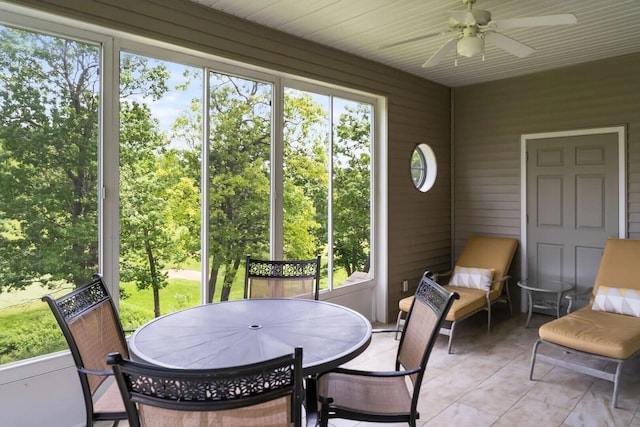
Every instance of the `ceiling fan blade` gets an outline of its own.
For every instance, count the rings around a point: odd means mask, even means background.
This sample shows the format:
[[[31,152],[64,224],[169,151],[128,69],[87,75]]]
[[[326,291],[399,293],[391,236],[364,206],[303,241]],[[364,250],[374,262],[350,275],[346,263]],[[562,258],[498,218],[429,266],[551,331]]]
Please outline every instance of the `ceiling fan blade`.
[[[490,27],[501,30],[512,28],[543,26],[565,25],[576,24],[578,20],[574,14],[557,14],[559,15],[538,16],[534,17],[512,18],[511,19],[495,20],[490,22]]]
[[[536,51],[534,49],[518,41],[499,33],[493,32],[488,32],[484,34],[485,40],[489,42],[495,46],[504,50],[518,57],[523,58]]]
[[[476,24],[476,19],[472,12],[465,10],[456,10],[454,11],[449,11],[450,16],[463,25],[472,25]]]
[[[449,33],[448,32],[437,32],[429,33],[396,42],[394,42],[377,46],[377,49],[384,49],[401,45],[403,44],[421,40],[429,38],[436,36],[443,35]]]
[[[422,68],[426,68],[434,66],[438,64],[447,54],[453,47],[455,47],[460,37],[455,37],[449,40],[434,53],[422,66]]]

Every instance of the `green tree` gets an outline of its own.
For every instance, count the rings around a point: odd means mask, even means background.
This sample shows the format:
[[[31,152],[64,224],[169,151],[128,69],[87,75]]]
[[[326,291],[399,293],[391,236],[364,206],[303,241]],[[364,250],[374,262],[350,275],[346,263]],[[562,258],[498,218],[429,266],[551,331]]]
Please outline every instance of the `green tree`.
[[[97,226],[97,164],[100,56],[98,47],[77,42],[9,28],[0,27],[0,166],[0,260],[0,290],[20,289],[32,283],[52,284],[58,281],[67,281],[78,285],[87,280],[98,267]]]
[[[270,94],[271,90],[269,85],[239,78],[216,74],[211,74],[210,112],[209,159],[210,183],[209,237],[211,256],[211,272],[209,280],[207,300],[211,301],[214,294],[219,270],[224,269],[221,300],[227,300],[236,274],[244,255],[248,253],[263,253],[268,250],[270,193],[269,179],[271,118]]]
[[[370,237],[370,117],[370,107],[365,104],[360,104],[356,107],[346,107],[346,113],[341,115],[336,130],[337,137],[334,146],[334,192],[333,196],[334,212],[333,218],[334,232],[334,260],[336,264],[346,270],[348,276],[355,271],[369,271]]]
[[[283,237],[284,245],[283,252],[285,258],[294,259],[311,258],[320,253],[327,242],[328,192],[328,136],[326,130],[327,114],[321,105],[314,101],[308,93],[287,90],[285,94],[284,111],[284,183],[283,206],[284,212]]]
[[[164,64],[152,64],[145,58],[132,55],[123,55],[121,67],[120,144],[120,161],[121,276],[124,281],[134,282],[138,289],[152,288],[154,303],[154,313],[156,317],[160,315],[159,290],[167,286],[167,275],[164,271],[168,262],[181,262],[188,256],[187,248],[197,236],[192,234],[192,229],[184,224],[191,223],[199,203],[197,186],[185,173],[185,162],[177,149],[169,149],[169,138],[159,130],[159,122],[153,118],[148,104],[130,100],[142,96],[145,102],[152,102],[161,98],[167,91],[168,70]]]

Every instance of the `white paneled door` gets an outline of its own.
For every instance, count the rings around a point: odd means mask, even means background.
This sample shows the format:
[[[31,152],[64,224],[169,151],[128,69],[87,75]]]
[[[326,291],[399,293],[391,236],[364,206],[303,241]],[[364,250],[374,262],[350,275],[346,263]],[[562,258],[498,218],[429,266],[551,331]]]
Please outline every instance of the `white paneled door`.
[[[562,134],[527,141],[526,150],[527,186],[526,190],[527,212],[527,279],[530,284],[541,284],[562,281],[576,284],[579,290],[593,285],[606,239],[610,236],[618,236],[619,228],[619,135],[614,133],[568,135]]]

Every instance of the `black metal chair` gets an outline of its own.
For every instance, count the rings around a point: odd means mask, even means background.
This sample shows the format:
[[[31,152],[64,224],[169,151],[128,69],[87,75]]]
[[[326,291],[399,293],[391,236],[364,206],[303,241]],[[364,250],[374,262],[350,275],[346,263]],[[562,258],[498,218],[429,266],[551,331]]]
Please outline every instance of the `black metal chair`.
[[[57,299],[49,295],[43,297],[51,309],[66,339],[77,369],[85,402],[86,418],[86,425],[90,426],[99,421],[114,421],[114,426],[118,426],[118,421],[127,419],[125,408],[115,381],[108,382],[107,377],[114,375],[105,362],[108,353],[115,352],[128,356],[128,349],[122,326],[110,295],[100,275],[96,274],[91,282]]]
[[[316,259],[281,261],[252,259],[250,255],[246,255],[246,262],[244,298],[302,298],[319,300],[320,270],[321,257],[319,254]]]
[[[425,273],[416,291],[414,300],[408,313],[400,339],[394,371],[367,371],[339,368],[321,375],[318,380],[318,394],[321,407],[320,412],[320,426],[327,427],[329,418],[344,418],[358,421],[395,423],[406,422],[411,426],[415,427],[419,414],[417,407],[420,390],[430,353],[439,334],[440,328],[457,294],[448,292],[429,277],[429,273]],[[412,388],[407,385],[407,378],[412,382]]]
[[[302,348],[296,348],[294,353],[250,365],[208,370],[174,369],[149,365],[126,360],[116,353],[108,355],[108,362],[112,367],[126,407],[130,426],[170,427],[191,425],[206,426],[280,427],[289,426],[301,427],[302,421],[303,387],[302,378]]]

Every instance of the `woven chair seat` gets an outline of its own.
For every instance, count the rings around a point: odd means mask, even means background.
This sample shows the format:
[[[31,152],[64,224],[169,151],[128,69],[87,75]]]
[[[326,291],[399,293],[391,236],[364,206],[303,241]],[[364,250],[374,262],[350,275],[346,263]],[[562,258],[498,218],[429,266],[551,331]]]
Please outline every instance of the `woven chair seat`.
[[[411,413],[411,397],[404,377],[390,378],[348,374],[332,372],[320,378],[318,386],[320,395],[329,396],[333,399],[332,405],[339,408],[365,414],[378,415],[407,414]]]

